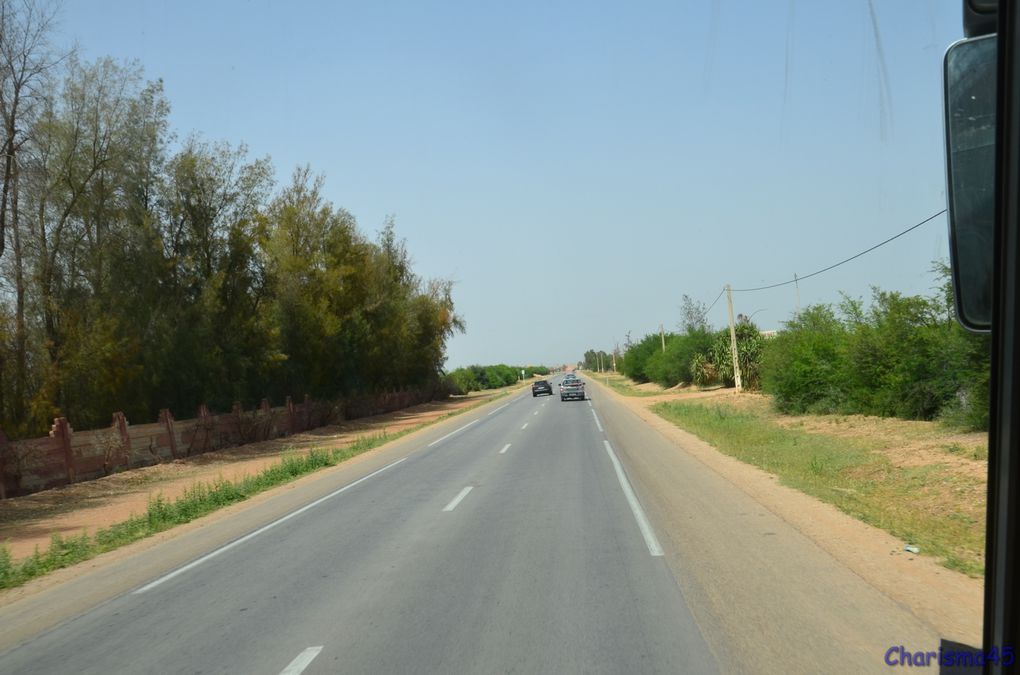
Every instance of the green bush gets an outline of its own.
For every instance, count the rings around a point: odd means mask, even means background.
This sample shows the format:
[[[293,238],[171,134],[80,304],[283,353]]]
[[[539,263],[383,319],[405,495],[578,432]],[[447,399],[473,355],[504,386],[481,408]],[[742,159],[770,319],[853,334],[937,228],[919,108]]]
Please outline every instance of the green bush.
[[[767,344],[762,362],[763,391],[772,395],[778,409],[787,413],[826,412],[852,413],[929,420],[940,417],[953,424],[969,429],[986,429],[988,421],[989,345],[987,337],[968,334],[957,324],[945,297],[927,298],[874,289],[871,305],[866,310],[861,300],[845,299],[837,312],[828,304],[810,307],[786,323],[784,330]]]
[[[708,386],[718,383],[718,372],[715,365],[710,359],[710,355],[707,351],[696,353],[692,359],[690,369],[692,382],[699,386]]]
[[[824,305],[816,305],[808,308],[786,323],[786,329],[765,344],[762,365],[762,390],[773,396],[773,402],[780,411],[787,413],[801,413],[810,412],[825,413],[839,411],[847,401],[843,379],[846,369],[847,329],[836,316],[831,307]]]
[[[690,383],[695,381],[692,366],[697,355],[707,353],[713,344],[714,335],[706,329],[699,328],[685,334],[667,334],[666,339],[666,348],[664,353],[661,349],[649,357],[645,365],[645,372],[649,379],[667,388],[682,383]]]
[[[760,365],[764,341],[757,326],[750,321],[740,321],[735,327],[738,355],[742,379],[742,388],[750,390],[760,389]],[[732,339],[728,327],[717,332],[709,352],[709,358],[714,365],[719,379],[727,386],[734,386],[735,382],[731,346]]]
[[[474,365],[457,369],[446,374],[446,381],[452,393],[462,395],[479,390],[499,388],[512,385],[519,381],[521,370],[525,371],[525,376],[529,378],[535,375],[549,375],[550,369],[546,366],[530,366],[525,368],[501,364],[484,366],[480,365]]]
[[[649,382],[651,378],[647,374],[646,367],[650,358],[661,351],[661,339],[658,333],[646,335],[639,343],[629,343],[622,359],[618,366],[620,371],[629,378],[640,383]]]
[[[481,387],[472,371],[466,368],[460,368],[453,371],[447,375],[447,380],[453,393],[461,396],[480,389]]]

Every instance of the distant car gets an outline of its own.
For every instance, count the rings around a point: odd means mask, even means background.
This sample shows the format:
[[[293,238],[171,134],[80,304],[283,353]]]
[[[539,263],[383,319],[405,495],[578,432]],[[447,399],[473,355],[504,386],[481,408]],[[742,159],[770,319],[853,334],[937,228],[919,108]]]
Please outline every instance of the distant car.
[[[553,392],[550,382],[546,380],[540,380],[532,384],[532,390],[533,398],[541,394],[546,394],[551,396]]]
[[[565,401],[569,399],[580,400],[585,400],[586,396],[584,382],[576,378],[569,380],[565,380],[560,387],[560,395],[561,401]]]

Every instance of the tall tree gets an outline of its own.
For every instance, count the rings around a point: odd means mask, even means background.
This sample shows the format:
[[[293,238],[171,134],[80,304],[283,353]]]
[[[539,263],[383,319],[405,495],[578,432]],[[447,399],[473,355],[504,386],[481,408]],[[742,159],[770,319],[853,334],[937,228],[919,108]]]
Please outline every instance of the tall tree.
[[[13,342],[14,366],[11,414],[16,419],[24,418],[27,384],[27,341],[25,255],[21,236],[19,202],[19,156],[33,122],[37,103],[44,91],[47,76],[64,56],[52,50],[49,40],[55,23],[57,7],[53,5],[40,5],[30,0],[0,0],[0,121],[2,128],[3,162],[0,177],[0,259],[5,251],[9,238],[14,256],[12,272],[15,298]],[[9,355],[4,349],[0,354],[0,418],[4,410],[4,376]]]
[[[17,163],[17,156],[26,138],[26,132],[41,92],[41,85],[47,74],[62,58],[51,51],[50,36],[54,27],[57,8],[52,4],[42,5],[31,0],[0,0],[0,114],[2,118],[4,155],[0,189],[0,257],[5,251],[6,231]]]

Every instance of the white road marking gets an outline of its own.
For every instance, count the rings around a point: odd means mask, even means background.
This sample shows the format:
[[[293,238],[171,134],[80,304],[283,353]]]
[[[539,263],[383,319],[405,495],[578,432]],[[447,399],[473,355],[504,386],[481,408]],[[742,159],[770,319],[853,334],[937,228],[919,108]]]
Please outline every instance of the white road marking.
[[[490,416],[498,412],[508,406],[511,403],[507,403],[505,404],[500,406],[495,409],[487,414],[487,416]]]
[[[539,411],[536,410],[533,414],[537,416],[539,412]]]
[[[375,471],[304,506],[278,519],[183,566],[149,583],[134,591],[133,594],[142,594],[181,574],[186,572],[221,554],[322,503],[371,478],[403,462],[409,458],[405,457]]]
[[[602,432],[604,431],[597,416],[597,415],[594,410],[590,411],[592,412],[594,419],[599,431]]]
[[[656,556],[663,556],[663,551],[649,522],[628,481],[620,463],[608,441],[604,441],[606,450],[612,462],[622,489],[627,500],[651,555]]]
[[[511,443],[507,443],[499,452],[499,454],[503,454],[511,447]]]
[[[318,646],[314,647],[310,647],[302,651],[279,675],[300,675],[305,669],[318,655],[322,650],[324,646]]]
[[[527,422],[520,428],[523,430],[527,428],[528,424]]]
[[[442,511],[447,512],[454,510],[458,504],[462,501],[473,488],[473,486],[466,486]]]
[[[474,424],[480,420],[476,419],[451,432],[436,440],[431,443],[429,443],[427,447],[431,447],[439,443],[460,432]]]
[[[590,399],[588,401],[589,407],[593,407],[593,405]]]

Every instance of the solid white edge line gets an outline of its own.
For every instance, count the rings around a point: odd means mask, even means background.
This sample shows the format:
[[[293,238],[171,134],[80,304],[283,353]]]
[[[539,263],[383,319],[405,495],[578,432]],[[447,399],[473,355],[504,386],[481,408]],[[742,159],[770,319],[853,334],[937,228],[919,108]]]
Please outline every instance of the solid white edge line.
[[[502,405],[488,413],[487,416],[490,416],[494,414],[507,407],[511,403],[507,403],[503,405]]]
[[[602,425],[601,425],[596,413],[593,409],[591,412],[592,412],[595,422],[599,431],[602,432],[604,431]]]
[[[527,422],[520,428],[523,430],[527,428],[528,424]]]
[[[308,647],[300,653],[290,663],[279,675],[300,675],[317,656],[323,650],[323,646]]]
[[[459,428],[430,443],[429,443],[427,447],[431,447],[439,443],[460,432],[474,424],[480,420],[475,419]]]
[[[510,445],[512,444],[508,443],[499,451],[499,454],[503,454],[512,446]]]
[[[606,450],[612,462],[622,489],[629,504],[649,551],[652,556],[663,556],[663,550],[649,522],[628,481],[620,463],[608,441],[604,440]]]
[[[443,509],[444,512],[448,512],[454,510],[457,506],[467,495],[473,488],[473,486],[467,486],[445,507]]]
[[[223,546],[149,583],[134,591],[133,594],[142,594],[168,581],[267,531],[278,525],[291,519],[365,481],[405,461],[409,457],[404,457],[305,505],[265,525],[246,535]]]

